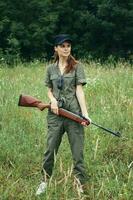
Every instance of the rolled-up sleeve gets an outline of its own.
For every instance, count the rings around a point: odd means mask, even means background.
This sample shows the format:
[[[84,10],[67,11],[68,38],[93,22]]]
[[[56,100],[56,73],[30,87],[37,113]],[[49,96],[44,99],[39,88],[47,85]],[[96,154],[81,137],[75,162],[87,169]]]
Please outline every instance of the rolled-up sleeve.
[[[86,83],[85,73],[82,65],[81,64],[77,64],[76,71],[76,85],[81,85],[79,84],[85,85]]]
[[[52,88],[52,81],[50,79],[50,67],[48,67],[46,71],[45,78],[45,82],[44,82],[46,87]]]

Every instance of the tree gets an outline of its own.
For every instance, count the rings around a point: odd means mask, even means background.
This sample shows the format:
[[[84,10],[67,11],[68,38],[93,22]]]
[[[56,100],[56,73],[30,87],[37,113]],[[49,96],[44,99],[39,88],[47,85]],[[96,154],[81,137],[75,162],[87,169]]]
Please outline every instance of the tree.
[[[41,59],[44,58],[50,58],[53,53],[53,42],[52,37],[57,34],[62,33],[67,33],[71,34],[74,42],[73,43],[73,54],[82,57],[86,57],[89,55],[99,58],[105,58],[112,54],[116,57],[121,57],[128,58],[132,53],[133,41],[132,37],[133,33],[133,4],[131,0],[81,0],[83,1],[75,0],[30,0],[32,1],[24,0],[19,1],[15,0],[1,0],[0,5],[0,48],[4,55],[18,55],[22,58],[27,60],[37,58]]]

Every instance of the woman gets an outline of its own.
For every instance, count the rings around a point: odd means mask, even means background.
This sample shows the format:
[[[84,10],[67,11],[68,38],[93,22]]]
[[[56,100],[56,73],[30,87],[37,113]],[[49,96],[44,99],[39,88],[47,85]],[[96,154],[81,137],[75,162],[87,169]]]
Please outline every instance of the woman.
[[[54,164],[54,158],[58,151],[64,132],[66,132],[68,137],[74,163],[74,167],[73,170],[75,175],[81,186],[81,192],[82,190],[82,186],[86,181],[86,176],[85,171],[83,154],[84,138],[84,131],[83,126],[69,119],[62,117],[58,115],[58,108],[62,107],[72,112],[75,112],[81,114],[89,119],[85,101],[85,95],[84,97],[83,87],[86,83],[84,72],[81,64],[72,57],[71,52],[71,39],[69,35],[65,34],[55,36],[55,43],[54,47],[55,53],[55,63],[49,66],[47,70],[45,84],[48,88],[48,96],[50,100],[51,104],[51,108],[48,112],[47,120],[48,122],[47,151],[46,149],[45,156],[43,165],[43,169],[44,181],[40,185],[36,193],[38,195],[46,191],[47,184],[47,180],[51,177]]]

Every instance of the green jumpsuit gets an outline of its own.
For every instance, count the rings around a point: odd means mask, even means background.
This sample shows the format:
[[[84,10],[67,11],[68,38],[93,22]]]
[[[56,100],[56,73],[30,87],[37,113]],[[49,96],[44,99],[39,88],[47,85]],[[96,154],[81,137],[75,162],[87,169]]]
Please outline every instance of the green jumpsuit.
[[[82,184],[84,184],[86,180],[86,176],[85,172],[83,152],[84,142],[84,130],[83,126],[71,120],[55,114],[51,112],[50,108],[48,111],[47,120],[48,126],[47,145],[47,149],[44,156],[43,168],[42,172],[46,174],[49,178],[52,174],[52,170],[54,165],[54,158],[58,151],[62,138],[63,135],[66,131],[72,154],[74,166],[73,172],[77,177],[81,183]],[[85,76],[83,68],[81,64],[76,64],[76,66],[74,70],[68,73],[64,73],[62,77],[58,66],[56,65],[58,64],[51,64],[47,69],[46,75],[45,84],[47,87],[52,88],[52,90],[54,97],[58,100],[63,98],[65,100],[63,104],[63,108],[76,113],[81,114],[81,110],[76,95],[76,87],[78,84],[82,84],[82,85],[86,84]],[[61,89],[58,87],[59,81],[60,83],[61,77],[63,80]]]

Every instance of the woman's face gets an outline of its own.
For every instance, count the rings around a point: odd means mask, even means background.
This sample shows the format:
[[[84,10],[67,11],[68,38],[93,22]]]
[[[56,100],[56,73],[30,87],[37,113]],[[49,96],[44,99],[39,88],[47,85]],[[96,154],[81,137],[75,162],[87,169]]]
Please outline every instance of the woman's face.
[[[55,46],[55,50],[57,53],[59,57],[68,57],[70,55],[71,51],[71,44],[69,42],[65,42],[60,45]]]

